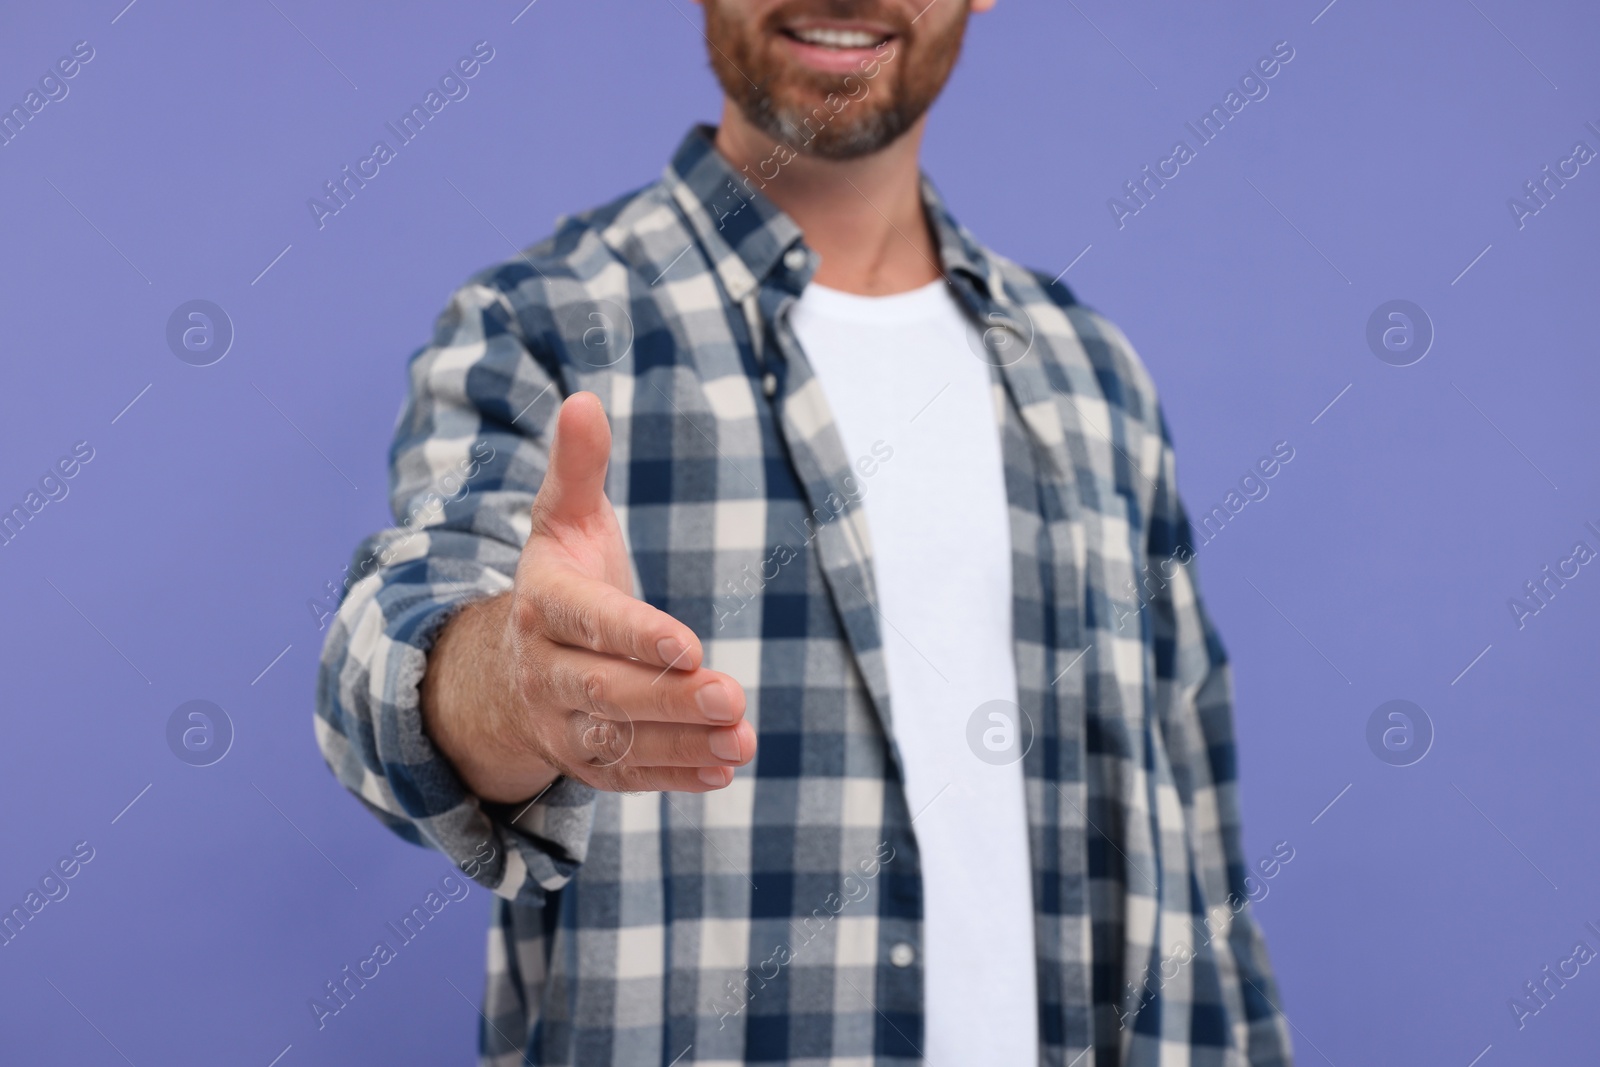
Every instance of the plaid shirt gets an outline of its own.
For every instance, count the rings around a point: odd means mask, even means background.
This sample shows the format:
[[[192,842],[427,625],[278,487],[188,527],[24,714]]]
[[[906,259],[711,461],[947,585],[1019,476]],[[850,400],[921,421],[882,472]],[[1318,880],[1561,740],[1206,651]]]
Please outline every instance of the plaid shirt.
[[[796,225],[715,152],[704,126],[690,132],[658,182],[559,225],[553,237],[469,280],[439,318],[432,343],[411,359],[411,392],[393,444],[391,504],[400,524],[365,541],[323,653],[316,726],[323,754],[341,781],[401,837],[439,849],[496,895],[480,1041],[483,1064],[919,1064],[923,1030],[919,858],[894,738],[861,488],[787,314],[818,264]],[[922,192],[947,282],[982,331],[1005,470],[1014,570],[1014,645],[1019,703],[1034,736],[1023,760],[1035,921],[1040,1059],[1053,1067],[1288,1065],[1288,1035],[1262,940],[1245,898],[1227,660],[1199,599],[1169,437],[1149,377],[1121,332],[1057,284],[985,250],[949,216],[927,180]],[[429,646],[449,616],[467,602],[510,589],[561,397],[581,389],[600,396],[614,431],[607,491],[630,547],[638,595],[696,630],[708,665],[742,682],[759,754],[725,789],[702,795],[598,793],[565,778],[525,808],[476,799],[422,731],[418,688]]]

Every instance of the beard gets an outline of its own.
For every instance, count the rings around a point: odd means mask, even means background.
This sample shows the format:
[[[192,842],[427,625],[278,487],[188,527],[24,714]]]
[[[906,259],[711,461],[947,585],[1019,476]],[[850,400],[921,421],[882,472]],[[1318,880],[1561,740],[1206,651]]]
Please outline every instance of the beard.
[[[710,48],[710,64],[725,94],[755,128],[800,153],[830,160],[849,160],[876,152],[896,140],[921,118],[943,88],[959,54],[966,22],[965,13],[942,27],[912,23],[901,10],[870,0],[794,0],[776,5],[757,20],[739,19],[740,0],[704,0],[705,32]],[[837,73],[810,68],[791,55],[782,40],[782,27],[800,14],[838,18],[867,18],[891,28],[894,35],[852,73]]]

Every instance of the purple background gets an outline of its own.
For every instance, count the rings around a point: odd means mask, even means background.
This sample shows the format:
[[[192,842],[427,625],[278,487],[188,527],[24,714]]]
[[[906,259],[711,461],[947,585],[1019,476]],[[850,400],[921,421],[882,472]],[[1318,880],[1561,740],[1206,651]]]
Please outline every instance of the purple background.
[[[525,0],[327,5],[290,0],[101,2],[69,0],[7,12],[0,33],[0,100],[8,106],[80,39],[97,55],[0,155],[0,292],[8,326],[0,407],[0,504],[9,509],[79,439],[97,454],[0,555],[5,741],[0,748],[0,906],[8,910],[81,839],[96,856],[0,955],[0,1026],[11,1063],[245,1063],[320,1064],[472,1061],[489,894],[474,885],[319,1033],[306,1001],[450,870],[446,861],[386,834],[331,778],[312,741],[312,687],[321,635],[307,603],[338,577],[359,537],[385,522],[385,454],[409,356],[464,276],[549,232],[553,219],[653,179],[690,121],[715,119],[719,102],[690,0],[540,0],[513,22]],[[1520,232],[1505,202],[1600,122],[1599,13],[1592,4],[1454,0],[1397,6],[1359,0],[1203,5],[1008,1],[974,23],[965,56],[931,123],[925,163],[960,218],[995,248],[1065,280],[1124,327],[1162,386],[1192,511],[1208,510],[1278,440],[1296,457],[1201,555],[1206,593],[1235,663],[1248,855],[1295,848],[1261,906],[1301,1064],[1458,1064],[1566,1064],[1593,1061],[1600,971],[1587,967],[1520,1032],[1506,1001],[1600,922],[1600,864],[1594,844],[1599,567],[1587,567],[1519,632],[1506,601],[1600,522],[1594,309],[1600,164],[1589,164]],[[496,52],[470,87],[320,232],[305,203],[480,39]],[[1281,39],[1296,58],[1120,232],[1105,203]],[[195,297],[221,304],[238,333],[225,360],[200,369],[175,359],[163,336],[169,314]],[[1421,304],[1438,334],[1425,360],[1401,369],[1379,361],[1364,340],[1368,314],[1395,297]],[[1403,769],[1380,762],[1365,741],[1368,715],[1394,697],[1421,704],[1437,731],[1427,758]],[[225,760],[195,769],[168,750],[167,717],[191,698],[224,706],[237,734]]]

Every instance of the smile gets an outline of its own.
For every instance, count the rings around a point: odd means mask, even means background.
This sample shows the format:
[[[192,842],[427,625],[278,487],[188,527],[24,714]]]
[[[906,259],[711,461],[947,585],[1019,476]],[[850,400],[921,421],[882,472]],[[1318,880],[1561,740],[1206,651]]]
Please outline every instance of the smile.
[[[804,44],[836,51],[876,48],[894,35],[855,29],[842,29],[820,26],[808,27],[789,27],[782,31],[785,35]]]
[[[898,35],[889,27],[860,22],[825,22],[806,20],[791,23],[780,27],[778,33],[788,52],[804,65],[816,70],[837,74],[846,74],[861,70],[860,63],[872,61],[886,44],[896,39]]]

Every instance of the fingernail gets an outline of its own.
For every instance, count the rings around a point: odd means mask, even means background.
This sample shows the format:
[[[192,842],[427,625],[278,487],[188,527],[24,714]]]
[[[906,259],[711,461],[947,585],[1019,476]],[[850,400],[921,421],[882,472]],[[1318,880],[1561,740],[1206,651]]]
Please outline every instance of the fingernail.
[[[730,722],[734,720],[735,714],[732,700],[725,687],[715,681],[702,687],[697,693],[695,698],[697,706],[705,718],[714,722]]]
[[[720,768],[702,768],[697,773],[701,781],[710,786],[721,788],[728,784],[728,780]]]
[[[686,650],[686,646],[677,639],[668,637],[660,639],[657,644],[657,651],[662,663],[668,666],[676,666],[679,658]]]
[[[730,728],[713,731],[709,737],[709,746],[713,754],[721,759],[736,763],[740,758],[740,746],[737,730]]]

